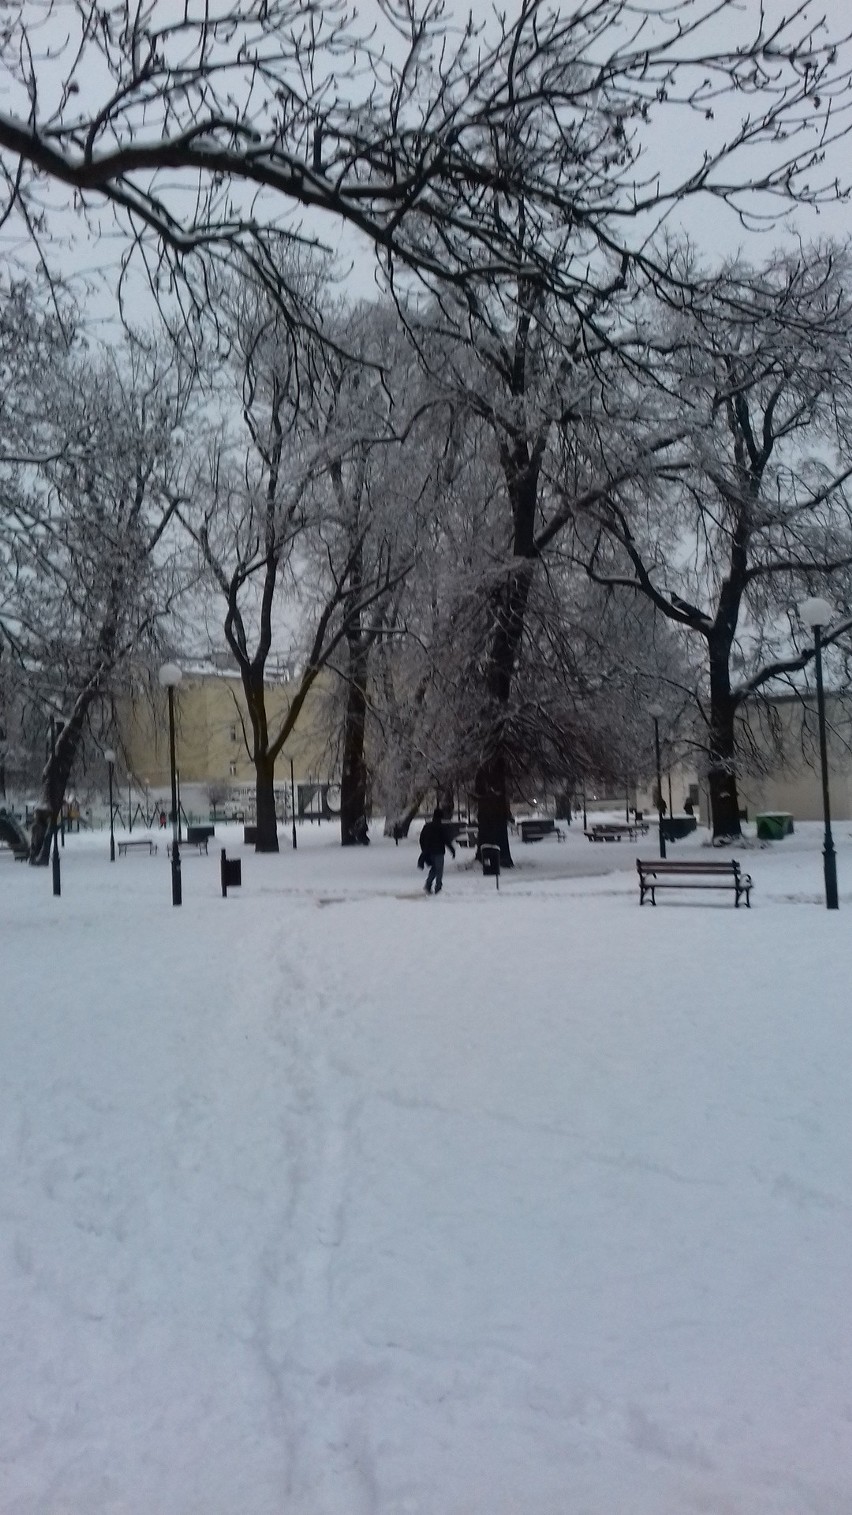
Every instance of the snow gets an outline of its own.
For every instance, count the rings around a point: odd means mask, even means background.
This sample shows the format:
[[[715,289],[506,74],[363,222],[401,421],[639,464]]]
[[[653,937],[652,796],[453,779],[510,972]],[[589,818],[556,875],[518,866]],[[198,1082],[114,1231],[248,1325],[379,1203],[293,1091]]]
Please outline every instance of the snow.
[[[515,848],[518,866],[494,887],[462,852],[448,864],[441,898],[423,896],[415,840],[340,850],[332,827],[301,827],[298,852],[260,858],[238,846],[239,828],[217,828],[217,842],[243,858],[243,888],[221,899],[217,855],[183,858],[183,908],[172,909],[166,849],[109,863],[105,834],[68,838],[58,901],[49,874],[0,857],[0,1322],[0,1512],[10,1515],[700,1515],[847,1515],[852,1503],[850,1060],[852,838],[838,826],[839,913],[823,909],[820,827],[804,825],[782,843],[736,850],[756,881],[752,910],[735,910],[729,896],[683,893],[639,910],[634,857],[654,855],[656,840],[591,846],[580,834]],[[678,858],[700,852],[699,836],[677,845]]]

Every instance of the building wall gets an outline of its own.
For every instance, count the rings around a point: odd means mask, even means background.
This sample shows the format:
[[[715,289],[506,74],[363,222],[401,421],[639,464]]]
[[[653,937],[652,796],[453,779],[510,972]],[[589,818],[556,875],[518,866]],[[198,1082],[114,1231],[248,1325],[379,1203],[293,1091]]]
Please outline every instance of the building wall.
[[[750,819],[764,811],[786,812],[801,820],[822,820],[823,810],[818,741],[818,727],[815,700],[806,704],[791,696],[771,700],[768,712],[755,706],[744,710],[743,753],[753,748],[756,761],[745,758],[737,782],[741,806],[746,809]],[[831,813],[837,820],[852,820],[852,710],[848,701],[839,696],[827,696],[826,705]],[[695,810],[703,822],[707,817],[706,784],[699,782],[696,768],[684,764],[672,770],[673,812],[680,813],[690,785],[700,784],[700,805]],[[647,812],[655,809],[655,784],[652,780],[637,790],[637,807]],[[663,772],[663,796],[668,805],[668,779]]]
[[[683,814],[685,805],[692,793],[695,816],[701,817],[706,807],[706,797],[698,782],[693,765],[677,761],[669,770],[662,768],[662,795],[667,811],[677,815]],[[646,816],[656,815],[656,775],[639,783],[636,792],[636,807]],[[672,803],[669,807],[669,795]]]
[[[770,739],[767,734],[766,723],[756,711],[746,712],[747,729],[771,768],[765,775],[744,774],[739,787],[750,816],[761,811],[784,811],[801,820],[822,820],[823,808],[818,739],[818,726],[815,700],[804,705],[796,698],[784,698],[772,702],[773,719],[777,730]],[[831,813],[838,820],[852,819],[852,755],[849,704],[839,696],[826,696],[827,741]]]
[[[245,732],[251,734],[239,676],[221,672],[189,671],[175,692],[176,763],[183,784],[254,787],[255,772],[247,749]],[[126,769],[140,786],[163,791],[169,784],[168,714],[167,695],[153,678],[137,686],[131,694],[117,702],[118,743]],[[296,726],[276,764],[276,782],[289,781],[291,758],[296,780],[330,776],[331,759],[324,721],[323,688],[315,686],[305,703]],[[267,686],[267,705],[271,731],[288,710],[297,686],[285,683]]]
[[[246,746],[242,722],[248,723],[239,675],[230,671],[188,670],[175,695],[177,764],[182,784],[253,791],[255,776]],[[760,753],[766,773],[744,772],[737,782],[742,802],[750,817],[764,810],[786,811],[801,820],[820,820],[823,815],[815,706],[791,697],[772,701],[772,726],[756,708],[745,712],[748,739]],[[167,696],[153,676],[117,704],[119,764],[139,787],[166,794],[169,783]],[[296,727],[276,765],[276,783],[288,784],[292,757],[295,782],[333,779],[335,763],[328,741],[328,681],[320,678],[306,701]],[[832,815],[838,820],[852,820],[852,705],[838,696],[826,697]],[[681,814],[691,786],[698,784],[696,769],[689,764],[677,764],[671,772],[672,812]],[[271,728],[288,709],[297,685],[283,681],[268,686],[267,697]],[[655,810],[655,782],[652,777],[631,791],[631,803],[647,814]],[[595,799],[588,794],[588,808],[622,809],[624,796]],[[696,813],[702,823],[706,820],[706,792],[702,783]],[[663,795],[668,808],[668,774],[663,772]]]

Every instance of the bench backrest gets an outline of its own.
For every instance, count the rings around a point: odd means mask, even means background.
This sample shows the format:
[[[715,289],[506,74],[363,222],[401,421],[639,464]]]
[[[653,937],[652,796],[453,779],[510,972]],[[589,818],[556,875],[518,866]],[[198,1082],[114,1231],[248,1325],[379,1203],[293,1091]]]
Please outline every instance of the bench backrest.
[[[654,874],[701,873],[722,875],[729,873],[735,875],[739,874],[741,864],[736,860],[731,859],[722,861],[652,860],[654,861],[637,860],[637,869],[640,874]]]

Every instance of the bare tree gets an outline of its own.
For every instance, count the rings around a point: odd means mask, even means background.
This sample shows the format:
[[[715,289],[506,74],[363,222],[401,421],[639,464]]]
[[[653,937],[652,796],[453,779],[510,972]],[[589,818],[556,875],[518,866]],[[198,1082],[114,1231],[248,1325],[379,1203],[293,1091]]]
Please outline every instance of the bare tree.
[[[797,647],[796,601],[818,591],[831,593],[839,611],[834,636],[841,635],[852,607],[852,435],[850,425],[852,398],[852,271],[846,250],[825,247],[774,258],[761,270],[734,264],[719,278],[702,281],[684,268],[682,302],[664,321],[653,371],[654,398],[660,409],[659,429],[672,438],[678,416],[685,428],[653,482],[638,481],[591,503],[578,528],[574,551],[596,583],[633,590],[703,646],[706,674],[700,708],[706,727],[705,760],[716,838],[740,835],[737,783],[737,717],[743,703],[772,681],[806,667],[814,649]]]
[[[169,534],[181,481],[180,432],[192,394],[192,377],[153,349],[125,342],[119,351],[55,354],[49,378],[50,401],[49,427],[39,423],[40,457],[31,450],[26,469],[4,499],[2,537],[8,587],[3,616],[3,638],[14,652],[20,686],[27,703],[51,720],[56,733],[42,777],[42,795],[32,839],[32,860],[47,860],[43,846],[48,826],[55,821],[90,721],[104,707],[129,659],[156,645],[158,630],[183,582]]]
[[[351,226],[389,260],[437,283],[516,272],[515,206],[521,196],[536,211],[545,235],[526,246],[524,277],[557,281],[565,294],[595,278],[592,263],[571,260],[554,265],[548,239],[570,225],[576,249],[624,253],[636,225],[635,252],[642,259],[649,223],[686,195],[708,192],[746,216],[779,200],[813,202],[836,188],[820,178],[823,154],[846,129],[848,71],[839,31],[801,2],[773,24],[761,6],[746,21],[737,0],[582,0],[568,7],[518,0],[515,10],[457,24],[440,0],[380,0],[373,18],[334,0],[226,0],[220,5],[126,0],[91,6],[76,0],[22,0],[0,28],[5,107],[0,116],[0,167],[6,195],[3,217],[19,216],[47,260],[52,200],[44,185],[64,186],[96,234],[104,206],[113,210],[129,235],[128,250],[152,248],[151,282],[180,271],[200,309],[206,304],[202,271],[191,260],[201,249],[250,267],[292,305],[299,299],[282,274],[281,247],[295,238],[319,239],[315,225],[297,229],[287,217],[294,209],[317,210]],[[649,129],[666,120],[682,144],[681,168],[665,179],[647,151]],[[500,147],[523,128],[523,154]]]
[[[181,519],[197,544],[210,579],[224,601],[224,635],[240,673],[248,717],[246,742],[256,773],[257,849],[278,851],[274,788],[275,765],[322,669],[333,666],[338,649],[348,646],[350,659],[366,656],[367,616],[389,595],[402,570],[385,546],[369,557],[367,547],[370,523],[366,490],[369,447],[387,441],[372,407],[344,403],[347,383],[356,390],[360,366],[319,341],[308,351],[303,337],[298,345],[277,306],[257,285],[236,281],[223,302],[221,319],[232,344],[241,423],[235,434],[224,398],[216,428],[225,434],[209,451],[205,475],[198,478],[193,508],[181,508]],[[276,653],[300,667],[297,684],[284,715],[271,719],[267,699],[268,672]],[[318,303],[321,269],[301,269],[301,299],[314,302],[318,329],[323,325]],[[358,690],[358,669],[350,669],[350,690]]]
[[[548,576],[576,512],[607,496],[615,475],[623,480],[646,475],[665,440],[632,422],[629,435],[618,443],[615,467],[603,438],[612,437],[618,405],[614,397],[633,363],[647,359],[647,350],[638,351],[629,312],[636,289],[624,259],[596,289],[576,290],[570,301],[556,299],[546,286],[524,275],[528,247],[539,247],[544,232],[523,199],[515,206],[516,276],[480,285],[466,302],[444,295],[412,329],[436,390],[470,437],[476,431],[479,456],[490,477],[487,505],[475,528],[478,631],[469,661],[471,678],[466,682],[468,746],[476,751],[475,789],[480,841],[499,846],[504,866],[511,866],[508,826],[513,783],[534,745],[543,756],[546,730],[543,720],[532,743],[520,680],[530,678],[536,637],[543,628],[571,624],[556,604]],[[572,256],[571,231],[550,251],[555,267]],[[576,664],[563,644],[563,668]]]

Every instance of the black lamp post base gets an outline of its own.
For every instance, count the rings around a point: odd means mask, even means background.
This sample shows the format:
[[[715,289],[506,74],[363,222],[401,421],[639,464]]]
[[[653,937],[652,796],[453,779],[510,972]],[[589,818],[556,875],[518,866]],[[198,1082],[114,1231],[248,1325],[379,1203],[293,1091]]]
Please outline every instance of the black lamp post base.
[[[826,907],[835,910],[839,908],[836,863],[836,855],[832,846],[827,845],[824,849],[824,868]]]

